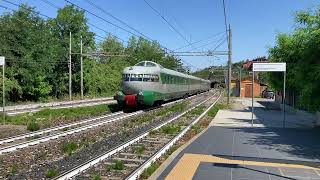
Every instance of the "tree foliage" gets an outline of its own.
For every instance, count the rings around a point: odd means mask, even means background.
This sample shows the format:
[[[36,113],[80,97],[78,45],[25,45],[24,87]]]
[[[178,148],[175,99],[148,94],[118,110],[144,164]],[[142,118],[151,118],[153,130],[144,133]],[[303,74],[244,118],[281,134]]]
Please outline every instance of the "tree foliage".
[[[22,5],[19,9],[11,13],[7,13],[0,16],[0,55],[6,57],[6,75],[5,73],[6,95],[7,99],[12,102],[21,101],[31,101],[46,100],[52,98],[62,98],[68,94],[69,72],[69,34],[71,31],[72,37],[71,41],[72,51],[72,90],[73,94],[80,94],[80,37],[82,37],[83,45],[83,53],[88,54],[93,52],[124,54],[129,56],[113,56],[109,57],[103,56],[84,56],[84,85],[85,95],[92,96],[99,96],[112,95],[119,87],[121,80],[121,73],[124,67],[132,65],[143,60],[151,60],[160,63],[165,67],[173,69],[182,68],[182,64],[180,60],[167,54],[157,41],[152,42],[142,38],[131,37],[127,45],[123,44],[114,37],[110,35],[105,38],[102,42],[98,43],[94,40],[95,34],[89,30],[88,22],[84,12],[71,5],[67,5],[59,10],[56,17],[49,19],[45,19],[40,16],[33,7]]]
[[[310,110],[319,110],[320,106],[320,98],[319,94],[320,90],[320,6],[314,10],[298,12],[295,16],[296,23],[297,25],[293,32],[289,34],[282,33],[277,35],[276,45],[269,49],[269,58],[271,62],[287,62],[287,77],[286,75],[288,89],[299,95],[300,104],[302,104]],[[273,87],[280,90],[282,86],[283,77],[282,73],[269,73],[268,78]]]

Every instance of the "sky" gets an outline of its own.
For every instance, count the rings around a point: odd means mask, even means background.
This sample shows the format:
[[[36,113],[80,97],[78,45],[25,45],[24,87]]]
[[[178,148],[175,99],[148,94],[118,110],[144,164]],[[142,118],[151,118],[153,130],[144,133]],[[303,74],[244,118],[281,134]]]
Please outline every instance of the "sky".
[[[149,4],[161,14],[174,28],[178,30],[182,37],[176,32],[157,14],[146,4],[144,0],[89,0],[107,12],[133,27],[140,32],[154,40],[156,40],[163,46],[171,50],[186,51],[204,51],[216,49],[218,51],[225,51],[228,49],[227,44],[224,40],[226,36],[222,0],[146,0]],[[268,56],[268,48],[275,45],[276,35],[279,33],[289,33],[295,28],[294,15],[297,11],[310,9],[320,5],[320,0],[225,0],[226,8],[227,24],[230,24],[232,33],[232,61],[235,62],[242,60],[253,59],[259,56]],[[180,56],[185,65],[190,66],[193,71],[214,65],[225,65],[227,61],[227,56],[223,55],[211,57],[187,56]],[[62,7],[68,3],[64,0],[8,0],[18,4],[26,3],[35,7],[40,12],[50,17],[56,17],[57,9],[44,2],[49,1],[57,7]],[[89,14],[85,14],[89,22],[127,41],[131,35],[123,30]],[[129,30],[129,28],[104,13],[91,5],[85,0],[68,0],[78,5],[117,25]],[[103,37],[108,36],[105,32],[90,26],[90,30]],[[16,9],[16,7],[0,0],[0,5]],[[187,43],[201,41],[191,46],[180,48],[189,45]],[[0,8],[0,14],[7,10]],[[224,43],[217,48],[220,43]]]

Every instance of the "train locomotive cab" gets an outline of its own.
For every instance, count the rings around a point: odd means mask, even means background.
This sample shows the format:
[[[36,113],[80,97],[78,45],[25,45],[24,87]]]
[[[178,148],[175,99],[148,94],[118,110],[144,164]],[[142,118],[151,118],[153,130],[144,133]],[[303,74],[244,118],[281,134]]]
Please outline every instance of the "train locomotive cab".
[[[151,106],[154,104],[157,94],[156,92],[159,87],[159,80],[160,82],[159,75],[161,66],[160,65],[150,61],[143,61],[131,67],[127,67],[123,70],[122,79],[122,83],[120,91],[118,91],[114,97],[115,100],[117,100],[118,104],[122,106],[131,106],[144,105]]]

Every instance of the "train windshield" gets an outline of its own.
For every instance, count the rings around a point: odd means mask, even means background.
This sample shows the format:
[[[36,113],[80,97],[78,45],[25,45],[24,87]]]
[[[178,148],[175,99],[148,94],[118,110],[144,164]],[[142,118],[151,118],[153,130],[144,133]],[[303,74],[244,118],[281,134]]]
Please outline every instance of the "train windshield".
[[[136,81],[153,82],[159,82],[159,76],[154,74],[123,74],[123,81]]]
[[[142,81],[142,79],[143,75],[141,74],[131,74],[130,82],[131,81]]]
[[[145,66],[145,62],[143,62],[145,61],[141,62],[135,65],[136,66]]]

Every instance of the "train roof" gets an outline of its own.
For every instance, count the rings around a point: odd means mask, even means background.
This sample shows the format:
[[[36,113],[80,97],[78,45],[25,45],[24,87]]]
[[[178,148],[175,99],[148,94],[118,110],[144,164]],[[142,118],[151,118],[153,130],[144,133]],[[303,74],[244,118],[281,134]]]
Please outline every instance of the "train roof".
[[[148,67],[152,67],[161,69],[160,70],[160,72],[162,72],[173,75],[187,78],[191,79],[207,81],[209,82],[210,81],[200,78],[190,75],[179,72],[169,69],[165,68],[161,65],[152,61],[142,61],[133,66]]]

